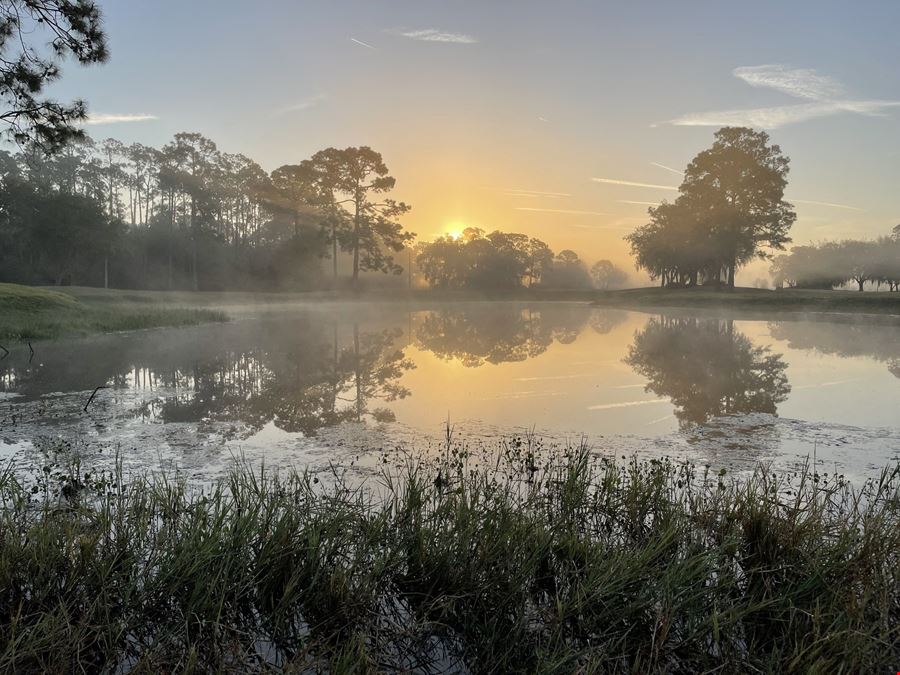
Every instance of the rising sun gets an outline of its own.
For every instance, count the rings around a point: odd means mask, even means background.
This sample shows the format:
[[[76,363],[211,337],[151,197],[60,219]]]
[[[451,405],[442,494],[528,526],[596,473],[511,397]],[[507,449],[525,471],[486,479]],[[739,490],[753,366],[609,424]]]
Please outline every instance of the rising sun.
[[[467,226],[457,221],[455,221],[448,224],[445,228],[444,235],[454,240],[457,240],[461,238],[464,230],[465,230]]]

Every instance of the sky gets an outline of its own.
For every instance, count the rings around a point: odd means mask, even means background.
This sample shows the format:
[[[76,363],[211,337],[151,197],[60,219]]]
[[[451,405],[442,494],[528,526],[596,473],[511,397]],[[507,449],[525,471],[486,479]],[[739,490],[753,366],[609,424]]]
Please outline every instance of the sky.
[[[200,131],[225,151],[244,153],[267,169],[304,160],[323,147],[369,145],[381,153],[397,181],[395,197],[413,205],[403,224],[423,239],[473,226],[521,232],[544,239],[555,249],[572,248],[588,261],[605,258],[626,262],[627,246],[621,237],[647,220],[647,206],[673,197],[689,159],[709,145],[717,127],[733,123],[765,129],[792,161],[786,197],[795,203],[798,219],[792,234],[795,243],[886,234],[900,219],[900,46],[896,36],[900,10],[897,0],[738,2],[711,0],[604,2],[597,0],[305,0],[210,0],[135,2],[128,0],[101,0],[111,55],[108,64],[85,69],[69,64],[51,93],[61,98],[81,97],[89,103],[91,136],[162,146],[178,131]],[[737,281],[751,284],[766,266],[753,265]]]

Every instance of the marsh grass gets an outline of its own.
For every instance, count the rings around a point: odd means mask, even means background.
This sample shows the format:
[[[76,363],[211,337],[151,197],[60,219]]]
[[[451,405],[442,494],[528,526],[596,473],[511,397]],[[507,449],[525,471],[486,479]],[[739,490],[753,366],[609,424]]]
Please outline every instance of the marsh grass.
[[[475,462],[449,440],[444,457],[434,462],[409,462],[366,485],[351,485],[339,475],[279,474],[238,465],[227,478],[201,490],[172,475],[83,474],[77,465],[53,480],[30,483],[7,471],[0,481],[0,672],[185,672],[283,670],[291,672],[566,672],[874,672],[900,664],[900,467],[856,488],[837,477],[812,473],[775,474],[762,467],[740,480],[671,461],[614,461],[577,448],[555,453],[534,453],[529,440],[511,442],[488,464]]]
[[[168,306],[123,298],[111,295],[102,300],[95,298],[84,301],[62,292],[9,284],[0,284],[0,339],[9,348],[8,342],[54,338],[95,333],[132,330],[148,328],[194,325],[204,322],[228,320],[223,311],[206,308]]]

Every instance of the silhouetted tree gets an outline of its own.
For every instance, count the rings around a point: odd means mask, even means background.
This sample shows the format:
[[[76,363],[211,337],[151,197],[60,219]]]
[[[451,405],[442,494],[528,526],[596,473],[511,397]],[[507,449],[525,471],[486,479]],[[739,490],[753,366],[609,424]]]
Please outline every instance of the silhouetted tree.
[[[107,58],[106,41],[98,5],[90,0],[1,0],[0,5],[0,119],[7,127],[6,132],[18,143],[30,141],[51,152],[83,133],[75,125],[86,118],[85,104],[80,100],[67,105],[53,100],[40,97],[45,87],[59,78],[61,62],[71,54],[81,65],[102,62]],[[41,49],[30,43],[43,33],[49,37],[49,49]]]
[[[311,288],[323,285],[322,261],[330,244],[336,272],[336,247],[348,248],[354,229],[349,212],[337,202],[322,163],[304,159],[300,164],[281,166],[269,175],[249,157],[221,151],[213,141],[197,133],[180,133],[160,150],[137,144],[127,147],[112,138],[95,144],[88,136],[69,143],[51,157],[35,146],[24,146],[16,155],[0,154],[0,166],[5,162],[14,172],[0,170],[9,180],[7,202],[13,211],[0,214],[0,281],[54,283],[60,276],[48,267],[42,251],[53,244],[32,238],[28,231],[37,226],[35,219],[15,207],[28,193],[77,195],[95,201],[106,223],[119,223],[116,246],[98,242],[90,249],[83,248],[62,278],[67,282],[94,285],[112,283],[120,287],[225,289]],[[362,265],[373,268],[379,259],[387,272],[391,250],[411,235],[393,233],[383,217],[390,209],[383,201],[372,206],[381,215],[372,215],[366,207],[362,241],[370,252],[363,252]]]
[[[566,249],[556,254],[550,267],[543,272],[541,286],[546,288],[561,289],[586,289],[591,287],[591,279],[585,264],[574,251]]]
[[[358,288],[359,270],[373,270],[401,274],[404,269],[394,262],[391,252],[400,252],[415,235],[405,232],[396,219],[411,210],[407,204],[383,196],[394,188],[396,181],[389,173],[381,155],[367,146],[341,149],[330,148],[314,154],[312,161],[321,170],[323,183],[335,196],[334,203],[346,205],[350,212],[352,225],[341,244],[353,255],[352,284]]]
[[[777,145],[770,145],[767,133],[743,127],[725,127],[716,132],[712,147],[698,154],[688,166],[676,200],[649,210],[651,222],[627,237],[639,267],[647,270],[653,279],[660,278],[663,285],[681,284],[696,285],[701,274],[706,281],[720,282],[724,272],[727,285],[733,289],[736,270],[755,257],[767,257],[767,249],[782,250],[789,241],[788,233],[796,217],[792,205],[783,200],[790,162]]]
[[[788,286],[802,288],[832,289],[853,281],[859,291],[863,291],[867,282],[877,285],[886,284],[891,292],[900,290],[900,240],[885,236],[875,241],[847,240],[791,248],[790,254],[774,258],[770,271],[777,287]]]
[[[598,260],[591,268],[591,276],[596,287],[605,290],[612,288],[620,287],[626,283],[628,276],[626,272],[608,260]]]
[[[487,234],[479,228],[466,228],[458,239],[448,236],[439,237],[432,242],[421,242],[417,247],[416,265],[419,271],[431,287],[444,289],[511,290],[541,282],[549,272],[553,262],[553,253],[544,242],[524,234],[495,231]]]

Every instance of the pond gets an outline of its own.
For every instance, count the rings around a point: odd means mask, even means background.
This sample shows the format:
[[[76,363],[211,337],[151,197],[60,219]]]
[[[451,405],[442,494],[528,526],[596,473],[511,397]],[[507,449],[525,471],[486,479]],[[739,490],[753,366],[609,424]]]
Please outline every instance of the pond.
[[[516,436],[550,445],[585,442],[600,454],[676,457],[742,472],[763,461],[785,469],[814,458],[820,469],[866,478],[900,455],[900,341],[897,322],[891,318],[841,316],[749,318],[693,311],[633,312],[566,303],[479,302],[410,307],[400,304],[328,304],[270,308],[241,313],[230,323],[119,334],[36,344],[34,355],[21,345],[0,362],[0,459],[30,471],[66,455],[78,455],[83,465],[110,465],[118,456],[128,469],[178,468],[194,479],[217,476],[237,458],[270,466],[321,469],[336,465],[367,472],[388,453],[411,455],[439,452],[449,424],[455,441],[484,449]]]

